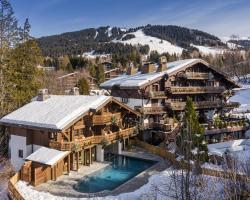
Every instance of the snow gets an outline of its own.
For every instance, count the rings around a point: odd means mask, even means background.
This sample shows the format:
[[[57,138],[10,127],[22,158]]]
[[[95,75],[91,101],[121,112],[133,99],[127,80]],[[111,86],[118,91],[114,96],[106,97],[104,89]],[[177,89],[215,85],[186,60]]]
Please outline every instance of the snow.
[[[156,51],[161,54],[164,53],[168,52],[170,54],[181,54],[183,50],[183,48],[176,46],[165,40],[162,40],[158,38],[150,36],[144,34],[144,33],[141,29],[134,32],[127,33],[135,35],[135,38],[130,39],[125,41],[122,41],[122,39],[118,40],[113,40],[113,42],[118,42],[126,44],[130,44],[136,46],[139,44],[142,45],[149,45],[150,51]],[[125,37],[127,34],[126,34],[122,37]]]
[[[96,54],[94,50],[89,52],[84,52],[82,55],[82,57],[89,59],[95,59],[97,57],[108,57],[111,55],[109,54]]]
[[[96,31],[94,38],[95,40],[98,35],[98,31]]]
[[[208,145],[209,154],[211,154],[223,157],[225,154],[225,152],[229,152],[235,158],[243,163],[246,163],[250,161],[250,139],[238,139],[240,140],[235,140],[224,142],[219,143],[211,144]]]
[[[224,54],[222,53],[226,50],[224,49],[211,47],[207,46],[204,46],[191,44],[189,45],[192,46],[198,49],[199,49],[200,52],[206,55],[209,55],[210,54],[214,56],[218,54]]]
[[[134,75],[127,75],[125,74],[113,79],[107,81],[103,83],[102,83],[100,87],[106,89],[110,89],[114,86],[118,86],[121,88],[128,88],[139,87],[152,81],[165,75],[165,74],[169,74],[174,72],[192,63],[198,62],[202,61],[198,59],[187,59],[185,60],[181,60],[167,63],[167,70],[163,72],[155,72],[144,74],[140,74],[142,73],[138,72]]]
[[[24,125],[36,127],[52,129],[61,130],[67,125],[74,120],[87,112],[91,109],[96,109],[105,102],[109,101],[113,97],[103,96],[87,96],[79,95],[75,96],[67,95],[69,96],[63,95],[52,95],[44,101],[33,101],[20,108],[13,112],[7,115],[0,120],[1,123]]]
[[[107,32],[108,33],[108,37],[111,37],[112,35],[112,27],[108,27]]]
[[[40,148],[26,158],[26,160],[28,160],[44,164],[49,165],[53,165],[57,163],[58,161],[66,156],[71,152],[67,151],[61,151],[49,148],[43,147]]]
[[[153,199],[160,200],[172,200],[175,194],[175,186],[173,181],[176,181],[178,185],[181,175],[180,171],[175,170],[170,167],[162,172],[151,176],[146,184],[140,188],[132,192],[127,193],[123,193],[116,196],[97,197],[91,198],[75,198],[63,197],[55,196],[49,193],[35,190],[33,186],[29,185],[22,181],[19,181],[16,185],[17,188],[25,198],[27,200],[34,200],[32,199],[41,200],[48,200],[46,199],[55,200],[63,199],[66,200],[75,199],[83,200],[88,199],[103,200],[123,200],[142,199],[149,200]],[[191,188],[198,194],[197,199],[203,199],[205,198],[209,200],[216,199],[222,199],[223,191],[223,187],[219,182],[217,178],[208,176],[200,176],[204,181],[205,187],[196,187]],[[180,196],[180,186],[176,189],[178,190]],[[174,175],[177,177],[174,179]]]

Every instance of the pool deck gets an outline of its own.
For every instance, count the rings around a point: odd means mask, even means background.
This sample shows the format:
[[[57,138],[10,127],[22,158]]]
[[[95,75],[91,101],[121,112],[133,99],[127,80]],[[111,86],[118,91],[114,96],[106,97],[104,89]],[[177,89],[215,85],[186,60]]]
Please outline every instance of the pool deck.
[[[56,181],[49,181],[46,183],[42,184],[35,188],[36,190],[50,193],[57,196],[70,197],[78,198],[87,197],[100,197],[117,195],[123,193],[128,192],[132,192],[139,188],[148,182],[148,178],[152,175],[162,171],[170,166],[170,164],[159,156],[149,153],[141,149],[136,147],[129,151],[122,151],[122,155],[140,158],[143,159],[155,160],[158,161],[156,164],[142,172],[136,176],[112,191],[106,191],[95,193],[82,193],[77,191],[73,189],[73,185],[74,185],[85,176],[108,166],[110,164],[106,163],[95,162],[90,166],[81,166],[78,172],[72,170],[69,175],[63,175],[59,177]]]

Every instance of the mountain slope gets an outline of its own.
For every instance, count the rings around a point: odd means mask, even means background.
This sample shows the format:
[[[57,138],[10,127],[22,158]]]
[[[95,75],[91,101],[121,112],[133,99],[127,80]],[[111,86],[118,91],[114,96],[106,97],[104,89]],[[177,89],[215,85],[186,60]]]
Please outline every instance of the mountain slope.
[[[66,54],[73,55],[79,55],[85,52],[94,51],[98,53],[113,53],[117,52],[123,53],[129,50],[137,50],[143,46],[149,47],[150,51],[156,50],[160,53],[166,52],[170,54],[181,54],[183,49],[194,49],[202,51],[203,47],[214,48],[226,48],[226,45],[217,37],[207,33],[197,30],[176,26],[147,25],[140,27],[128,29],[128,30],[116,27],[108,27],[91,28],[78,31],[65,33],[58,35],[44,37],[37,39],[42,51],[45,56],[58,56]],[[209,52],[208,50],[203,53]]]

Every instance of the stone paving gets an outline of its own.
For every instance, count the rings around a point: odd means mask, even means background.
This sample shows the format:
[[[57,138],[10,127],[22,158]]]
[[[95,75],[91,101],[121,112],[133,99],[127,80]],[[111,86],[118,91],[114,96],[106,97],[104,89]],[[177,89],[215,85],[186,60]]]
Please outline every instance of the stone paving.
[[[111,195],[116,195],[127,192],[132,192],[139,188],[148,182],[148,178],[154,174],[158,173],[169,167],[171,165],[167,161],[156,155],[147,152],[142,149],[138,148],[134,148],[130,151],[123,151],[122,154],[128,156],[141,158],[146,159],[155,160],[159,161],[154,165],[131,179],[112,191],[107,191],[96,193],[89,194],[76,191],[73,187],[80,180],[85,176],[101,169],[108,166],[108,163],[103,163],[95,162],[90,166],[81,166],[78,172],[71,171],[70,175],[63,175],[56,180],[58,181],[50,181],[46,183],[42,184],[35,188],[35,190],[48,192],[52,194],[57,196],[72,197],[78,198],[87,197],[101,197]]]

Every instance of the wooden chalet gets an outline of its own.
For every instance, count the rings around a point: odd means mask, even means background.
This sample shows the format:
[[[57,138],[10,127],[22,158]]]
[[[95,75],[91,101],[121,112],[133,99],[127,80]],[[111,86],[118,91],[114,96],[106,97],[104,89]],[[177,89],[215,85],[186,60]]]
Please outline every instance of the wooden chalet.
[[[117,100],[109,96],[54,95],[48,95],[48,90],[42,89],[36,98],[24,106],[2,118],[0,122],[6,129],[10,136],[10,140],[9,144],[11,156],[11,162],[16,170],[21,169],[21,175],[22,179],[31,183],[36,186],[49,180],[54,180],[59,176],[72,170],[78,170],[81,165],[90,165],[95,161],[104,162],[104,153],[108,152],[119,153],[128,145],[129,138],[134,137],[137,133],[136,128],[136,124],[139,114],[135,111]]]
[[[215,114],[220,115],[238,106],[238,102],[231,102],[228,100],[232,94],[232,89],[240,86],[227,77],[224,73],[220,72],[203,60],[199,59],[189,59],[166,63],[166,57],[161,57],[159,64],[151,63],[146,63],[139,71],[131,66],[128,70],[126,74],[102,83],[100,87],[109,91],[111,95],[115,97],[135,110],[140,111],[142,120],[144,126],[151,133],[162,133],[162,137],[169,140],[174,140],[175,136],[179,131],[178,121],[181,121],[184,114],[185,103],[188,96],[192,98],[196,109],[199,114],[199,119],[201,123],[208,123],[213,121]],[[208,134],[210,139],[215,135],[224,133],[216,130],[213,135],[211,130]],[[240,131],[244,132],[243,127]],[[145,134],[146,137],[151,134]]]

